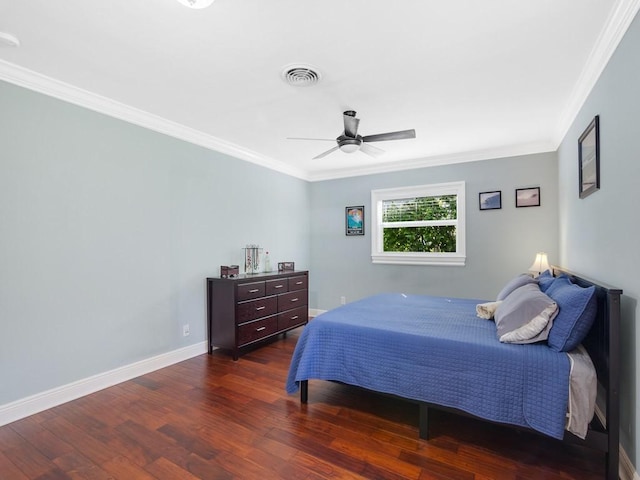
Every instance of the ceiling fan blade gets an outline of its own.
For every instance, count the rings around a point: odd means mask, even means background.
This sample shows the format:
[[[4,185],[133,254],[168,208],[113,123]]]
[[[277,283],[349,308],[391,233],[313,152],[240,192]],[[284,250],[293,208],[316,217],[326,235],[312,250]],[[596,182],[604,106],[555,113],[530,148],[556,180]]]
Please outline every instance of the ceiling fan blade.
[[[360,146],[360,151],[372,157],[376,158],[385,153],[385,151],[379,148],[369,144],[363,142]]]
[[[362,137],[363,142],[373,142],[393,140],[408,139],[416,138],[415,129],[406,130],[386,133],[381,134],[369,135]]]
[[[344,131],[345,135],[354,138],[358,135],[357,134],[358,127],[360,120],[355,117],[355,111],[348,111],[343,114],[344,124]]]
[[[337,140],[333,139],[315,138],[295,137],[286,137],[287,140],[302,140],[321,141],[330,141],[334,142]]]
[[[314,157],[313,156],[313,160],[322,158],[339,149],[339,146],[336,146],[331,149],[320,154]]]

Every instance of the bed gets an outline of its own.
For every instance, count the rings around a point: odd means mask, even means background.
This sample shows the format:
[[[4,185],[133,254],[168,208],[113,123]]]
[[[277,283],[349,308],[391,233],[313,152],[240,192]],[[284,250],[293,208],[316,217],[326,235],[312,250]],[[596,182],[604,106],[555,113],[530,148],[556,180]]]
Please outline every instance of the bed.
[[[301,403],[309,400],[308,380],[336,381],[415,401],[420,405],[420,438],[429,438],[429,409],[446,409],[494,422],[531,430],[556,439],[588,446],[606,453],[607,480],[618,479],[619,431],[619,358],[618,354],[621,290],[597,283],[554,266],[552,270],[535,282],[518,275],[498,295],[494,320],[479,318],[479,305],[492,305],[484,300],[387,293],[373,296],[324,313],[310,322],[302,333],[292,357],[286,388],[288,393],[300,392]],[[546,323],[533,327],[531,322],[498,339],[511,306],[519,318],[525,306],[513,299],[534,290],[536,299],[543,298],[555,306]],[[565,328],[569,313],[573,314],[569,331]],[[523,331],[529,336],[523,340],[517,333]],[[597,390],[597,415],[593,415]]]

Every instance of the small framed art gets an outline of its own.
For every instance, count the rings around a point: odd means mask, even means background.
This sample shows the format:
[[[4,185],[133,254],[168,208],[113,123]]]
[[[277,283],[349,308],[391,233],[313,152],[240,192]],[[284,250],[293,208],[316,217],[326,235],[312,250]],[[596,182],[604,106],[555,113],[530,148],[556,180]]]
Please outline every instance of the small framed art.
[[[534,187],[528,188],[516,189],[516,208],[525,207],[536,207],[541,205],[540,200],[540,187]]]
[[[584,198],[600,189],[600,159],[599,136],[599,117],[597,114],[579,138],[578,142],[579,148],[579,197]]]
[[[501,191],[492,191],[488,192],[479,192],[479,209],[484,210],[501,209]]]
[[[364,218],[364,206],[350,206],[345,208],[345,223],[346,235],[349,236],[364,235],[364,227],[365,223]]]

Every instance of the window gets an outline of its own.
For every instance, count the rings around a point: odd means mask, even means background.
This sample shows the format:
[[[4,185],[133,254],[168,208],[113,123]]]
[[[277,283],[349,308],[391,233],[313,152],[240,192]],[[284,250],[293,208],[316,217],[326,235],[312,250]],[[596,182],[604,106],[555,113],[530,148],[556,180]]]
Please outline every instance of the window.
[[[372,263],[444,265],[464,266],[465,262],[465,182],[460,182],[447,183],[377,190],[372,190]]]

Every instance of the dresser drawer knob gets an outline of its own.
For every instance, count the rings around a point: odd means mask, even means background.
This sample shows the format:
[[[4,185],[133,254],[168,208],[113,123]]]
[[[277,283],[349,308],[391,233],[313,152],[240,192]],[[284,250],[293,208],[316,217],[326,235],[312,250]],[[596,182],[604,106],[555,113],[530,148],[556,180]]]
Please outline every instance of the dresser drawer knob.
[[[266,326],[262,326],[262,327],[256,329],[257,333],[258,332],[262,331],[266,329]]]
[[[275,285],[274,288],[276,289],[283,288],[283,285]]]
[[[299,316],[297,315],[293,316],[289,319],[291,320],[295,320],[299,318]]]
[[[255,293],[259,292],[259,289],[252,289],[251,291],[250,289],[248,293]]]
[[[258,311],[262,310],[266,308],[266,306],[259,306],[261,307],[256,307],[255,310]]]
[[[294,302],[300,301],[299,300],[299,298],[294,298],[289,301]]]
[[[298,285],[302,285],[304,283],[302,281],[298,281],[294,284]]]

